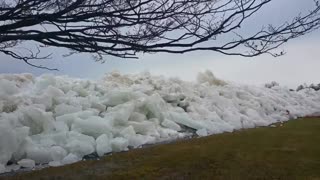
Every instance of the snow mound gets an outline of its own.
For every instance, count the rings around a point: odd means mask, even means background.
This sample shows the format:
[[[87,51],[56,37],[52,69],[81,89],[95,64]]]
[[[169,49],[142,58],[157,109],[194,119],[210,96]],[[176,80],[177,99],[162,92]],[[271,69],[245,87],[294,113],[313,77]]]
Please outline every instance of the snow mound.
[[[273,86],[268,88],[233,84],[217,79],[210,70],[199,74],[197,82],[185,82],[175,78],[167,79],[163,77],[153,76],[148,73],[143,73],[135,75],[125,75],[115,72],[106,75],[102,80],[92,81],[49,75],[34,77],[30,74],[10,75],[0,75],[0,172],[6,172],[23,167],[30,168],[40,164],[47,164],[52,167],[76,162],[89,155],[102,156],[107,153],[123,151],[145,145],[194,135],[203,136],[225,132],[231,132],[237,129],[265,126],[278,122],[318,113],[320,112],[320,92],[312,89],[304,89],[297,92],[278,86]]]

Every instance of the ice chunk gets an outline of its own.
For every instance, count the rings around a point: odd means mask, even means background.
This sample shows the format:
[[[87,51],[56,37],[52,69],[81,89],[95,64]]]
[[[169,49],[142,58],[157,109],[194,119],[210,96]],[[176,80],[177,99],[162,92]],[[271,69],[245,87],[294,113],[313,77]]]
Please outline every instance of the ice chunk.
[[[35,161],[31,159],[23,159],[17,162],[21,167],[28,168],[34,168],[35,166]]]
[[[0,162],[0,174],[3,173],[7,172],[6,171],[6,167],[2,164]]]
[[[215,77],[213,73],[209,70],[207,70],[203,73],[198,73],[197,79],[199,83],[209,83],[211,85],[215,85],[222,86],[227,84],[227,83]]]
[[[132,103],[128,103],[124,104],[118,105],[117,106],[110,108],[108,108],[108,113],[104,115],[113,117],[114,121],[114,123],[120,125],[124,125],[128,122],[129,118],[133,112],[134,108],[134,104]]]
[[[170,112],[169,115],[168,119],[170,119],[175,122],[179,124],[181,124],[196,130],[204,128],[202,124],[201,123],[191,119],[189,117],[186,113],[182,113]]]
[[[73,140],[69,142],[66,146],[66,147],[68,150],[68,151],[73,153],[79,156],[80,157],[82,157],[89,154],[93,153],[95,150],[94,146],[93,145],[86,142],[85,142],[78,140]]]
[[[167,110],[167,108],[165,102],[158,93],[148,97],[145,101],[145,103],[141,110],[142,110],[143,113],[146,114],[146,115],[148,119],[152,118],[156,118],[162,121],[164,118],[164,114]]]
[[[26,157],[33,160],[37,163],[42,164],[48,163],[48,162],[52,161],[50,149],[49,148],[33,146],[29,146],[26,151]]]
[[[78,112],[77,111],[76,116],[82,119],[87,119],[92,116],[98,116],[99,113],[100,112],[94,109],[86,109],[88,110]]]
[[[50,85],[41,96],[37,95],[34,98],[34,103],[38,104],[42,104],[45,105],[45,109],[47,110],[51,110],[54,102],[55,102],[57,98],[64,96],[64,92],[61,90],[57,88]]]
[[[24,126],[24,127],[15,128],[14,130],[16,134],[16,138],[18,147],[16,150],[12,149],[11,151],[13,152],[12,157],[13,160],[18,160],[22,158],[25,154],[25,150],[26,140],[24,140],[28,137],[29,133],[29,127]]]
[[[92,102],[92,103],[91,107],[100,111],[101,112],[105,111],[106,110],[106,106],[100,103],[96,102]]]
[[[153,118],[146,120],[150,122],[151,122],[156,126],[160,125],[160,120],[157,118]]]
[[[99,136],[96,140],[96,149],[97,153],[99,156],[103,156],[103,155],[112,151],[112,149],[110,139],[107,134],[103,134]]]
[[[54,123],[54,127],[56,131],[60,131],[65,132],[69,131],[69,128],[67,124],[63,121],[55,121]]]
[[[43,75],[37,78],[35,83],[36,89],[40,91],[41,92],[45,90],[45,89],[51,85],[54,86],[58,83],[57,82],[56,78],[52,75],[46,74],[47,75]]]
[[[33,102],[36,104],[40,104],[44,105],[44,106],[46,110],[50,110],[51,109],[53,104],[52,97],[51,97],[47,95],[43,95],[41,96],[37,96],[33,98]]]
[[[169,129],[159,128],[159,131],[158,129],[161,138],[164,139],[173,139],[178,137],[179,133],[176,131],[172,129]]]
[[[207,130],[204,128],[202,129],[200,129],[196,131],[196,134],[201,137],[203,136],[207,136],[208,134]]]
[[[71,153],[67,155],[61,162],[61,164],[66,165],[67,164],[71,164],[79,161],[83,158],[81,158],[78,156],[74,154]]]
[[[17,84],[13,82],[5,79],[0,79],[0,99],[5,99],[9,96],[15,94],[19,92],[19,88],[15,85]]]
[[[91,136],[96,138],[102,134],[110,134],[112,133],[112,129],[111,122],[105,119],[98,116],[93,116],[85,120],[78,118],[76,119],[72,125],[72,130],[86,135]]]
[[[13,164],[6,166],[6,172],[16,171],[20,169],[22,167],[20,165],[16,164]]]
[[[53,117],[51,112],[45,112],[44,110],[34,106],[28,106],[30,107],[25,107],[21,109],[21,110],[23,114],[23,118],[20,119],[21,124],[22,124],[25,126],[30,127],[30,133],[33,134],[38,134],[44,132],[48,132],[54,129],[53,121],[54,121]]]
[[[51,159],[55,161],[59,161],[63,159],[63,158],[67,156],[67,151],[61,147],[59,146],[53,146],[50,148],[51,154]]]
[[[4,102],[2,101],[0,101],[0,112],[3,112]]]
[[[113,91],[109,93],[103,103],[104,105],[109,106],[116,106],[120,104],[123,104],[131,100],[136,99],[137,99],[138,95],[136,93],[125,91]]]
[[[130,117],[129,120],[129,121],[133,121],[140,122],[146,120],[146,116],[143,114],[137,112],[133,112]]]
[[[0,121],[0,164],[5,164],[11,159],[13,152],[15,152],[16,151],[18,147],[18,143],[17,138],[15,131],[8,125],[6,125]]]
[[[164,127],[168,127],[166,128],[172,129],[178,131],[182,130],[181,129],[181,127],[179,125],[172,121],[167,119],[166,119],[160,124]]]
[[[135,148],[140,146],[149,142],[151,142],[155,141],[155,138],[150,136],[144,136],[140,134],[136,134],[134,128],[131,126],[126,127],[128,128],[123,129],[120,133],[121,135],[127,139],[128,139],[128,145]]]
[[[96,116],[100,113],[99,112],[92,110],[87,110],[78,112],[75,113],[67,114],[56,117],[56,121],[61,121],[65,122],[71,129],[71,126],[73,122],[76,118],[87,119],[92,116]]]
[[[127,148],[129,144],[127,139],[122,137],[117,137],[113,139],[112,138],[111,143],[112,151],[116,152],[125,151],[129,149]]]
[[[62,147],[67,144],[70,132],[62,132],[64,131],[57,132],[56,130],[56,132],[48,134],[40,134],[31,136],[31,140],[29,141],[26,142],[28,142],[28,146],[33,146],[33,143],[40,144],[43,146],[47,147],[56,146],[54,145],[62,146]],[[26,138],[26,140],[30,139],[28,138]],[[31,141],[32,139],[32,142],[29,142]]]
[[[48,165],[51,167],[56,167],[64,165],[59,161],[51,161],[51,163],[50,161]]]
[[[159,134],[157,131],[156,127],[154,123],[149,121],[136,122],[132,121],[133,122],[129,122],[129,126],[130,125],[134,128],[135,132],[145,135],[150,135],[157,136],[158,138]]]
[[[44,94],[48,95],[50,97],[55,98],[60,97],[65,95],[63,91],[60,89],[59,89],[56,87],[50,85],[45,91]]]
[[[75,106],[64,104],[60,104],[56,106],[55,109],[55,116],[61,116],[61,115],[73,113],[81,111],[83,109],[79,106]]]
[[[186,96],[182,94],[179,94],[176,93],[172,94],[163,94],[163,96],[162,96],[165,101],[169,103],[178,102],[180,102],[186,98]]]
[[[136,133],[133,127],[131,125],[123,129],[120,133],[123,137],[128,138],[128,137],[136,135]]]
[[[77,132],[72,131],[68,134],[68,138],[67,143],[65,146],[69,153],[70,152],[81,157],[92,153],[96,151],[95,150],[96,145],[95,140],[93,137],[81,134]]]
[[[77,92],[79,96],[84,97],[88,96],[89,94],[89,92],[83,87],[79,86],[75,86],[74,88],[73,86],[73,91]]]
[[[71,126],[73,122],[77,117],[78,116],[74,113],[70,114],[67,114],[56,117],[56,121],[59,122],[61,122],[59,121],[66,123],[64,124],[68,125],[68,127],[72,127]]]

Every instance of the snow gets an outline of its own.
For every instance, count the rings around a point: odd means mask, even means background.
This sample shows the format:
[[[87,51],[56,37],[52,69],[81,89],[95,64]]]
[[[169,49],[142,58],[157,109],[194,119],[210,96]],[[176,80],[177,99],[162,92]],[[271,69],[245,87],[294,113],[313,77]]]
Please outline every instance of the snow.
[[[174,78],[166,78],[159,76],[153,76],[149,73],[144,73],[133,75],[125,75],[115,72],[108,74],[101,80],[93,81],[71,78],[63,76],[45,75],[36,78],[29,74],[0,74],[0,173],[8,172],[23,167],[32,167],[42,164],[57,166],[77,162],[83,159],[85,155],[96,154],[100,156],[114,152],[125,151],[131,148],[137,148],[143,145],[156,143],[194,135],[203,136],[225,132],[231,132],[238,129],[268,126],[273,123],[320,113],[320,91],[309,88],[298,91],[291,91],[287,88],[276,85],[262,87],[243,85],[217,79],[210,70],[199,74],[197,82],[187,82]]]

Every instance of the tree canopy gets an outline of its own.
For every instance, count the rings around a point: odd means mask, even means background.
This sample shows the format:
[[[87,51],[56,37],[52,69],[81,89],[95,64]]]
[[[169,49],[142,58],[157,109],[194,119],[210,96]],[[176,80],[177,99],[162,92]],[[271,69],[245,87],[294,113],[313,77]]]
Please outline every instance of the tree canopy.
[[[46,68],[29,63],[30,59],[41,59],[50,57],[40,55],[41,49],[49,46],[66,48],[70,50],[70,54],[86,52],[93,54],[96,60],[103,61],[104,54],[124,58],[137,58],[137,53],[155,53],[159,52],[174,53],[183,53],[201,50],[213,51],[228,55],[235,55],[251,57],[267,53],[277,57],[284,52],[274,52],[274,50],[289,40],[301,36],[320,27],[320,9],[319,2],[315,1],[314,8],[303,15],[299,15],[278,26],[266,25],[252,34],[241,34],[237,32],[248,19],[273,0],[0,0],[0,52],[21,60],[31,65]],[[31,40],[38,44],[36,49],[28,49],[23,53],[16,47],[20,44]],[[230,34],[233,38],[220,38]]]

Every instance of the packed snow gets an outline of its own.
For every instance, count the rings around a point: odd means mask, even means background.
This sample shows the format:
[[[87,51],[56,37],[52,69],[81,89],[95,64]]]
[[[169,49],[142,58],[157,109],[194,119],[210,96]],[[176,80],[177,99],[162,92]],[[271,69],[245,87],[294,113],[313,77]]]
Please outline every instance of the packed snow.
[[[58,166],[79,161],[85,156],[94,154],[98,156],[113,152],[125,151],[131,148],[136,148],[146,144],[151,144],[195,135],[204,136],[225,132],[231,132],[238,129],[262,126],[267,126],[273,123],[305,116],[320,112],[320,92],[312,89],[304,89],[298,92],[279,86],[262,87],[235,84],[218,79],[209,71],[199,74],[197,82],[187,82],[174,78],[166,78],[159,76],[152,76],[148,72],[135,75],[125,75],[115,72],[106,75],[103,79],[96,81],[77,79],[62,76],[46,75],[35,77],[29,74],[10,75],[4,74],[0,76],[0,173],[16,170],[22,167],[31,168],[43,164],[51,166]]]

